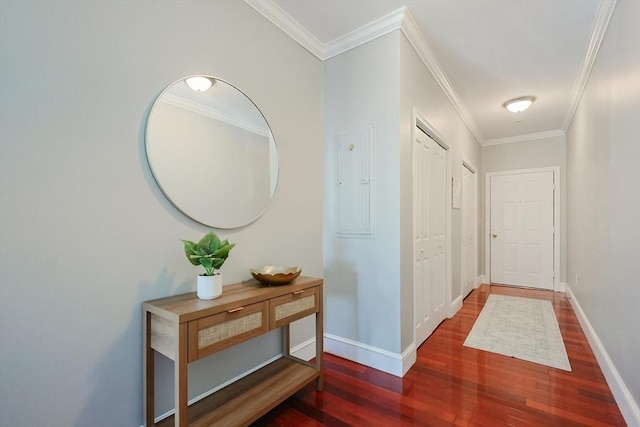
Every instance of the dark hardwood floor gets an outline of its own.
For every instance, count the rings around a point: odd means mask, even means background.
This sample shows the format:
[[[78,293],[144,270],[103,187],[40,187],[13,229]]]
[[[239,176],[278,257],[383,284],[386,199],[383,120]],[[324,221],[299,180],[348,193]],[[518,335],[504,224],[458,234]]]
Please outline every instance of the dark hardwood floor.
[[[624,421],[584,334],[566,296],[562,293],[489,285],[482,285],[466,298],[463,306],[454,318],[445,320],[418,350],[416,363],[404,377],[400,378],[327,354],[325,358],[325,390],[317,393],[312,385],[308,386],[263,417],[253,426],[528,426],[625,426]],[[572,368],[570,372],[462,346],[464,341],[490,293],[545,299],[552,301]]]

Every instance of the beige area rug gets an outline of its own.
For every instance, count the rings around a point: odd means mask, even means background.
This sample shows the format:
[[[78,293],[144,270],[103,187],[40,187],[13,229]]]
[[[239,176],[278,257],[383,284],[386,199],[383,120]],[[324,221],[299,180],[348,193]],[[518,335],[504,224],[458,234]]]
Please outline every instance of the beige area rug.
[[[513,357],[556,368],[572,371],[551,302],[547,300],[542,300],[491,294],[464,343],[465,346]]]

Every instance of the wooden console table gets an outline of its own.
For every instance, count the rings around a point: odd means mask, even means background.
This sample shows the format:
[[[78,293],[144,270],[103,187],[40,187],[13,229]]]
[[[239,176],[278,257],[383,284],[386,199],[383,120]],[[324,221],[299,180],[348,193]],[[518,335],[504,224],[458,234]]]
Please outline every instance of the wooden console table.
[[[300,277],[291,284],[280,286],[264,286],[253,280],[224,287],[222,297],[212,300],[199,300],[194,292],[150,301],[143,302],[143,409],[145,426],[154,426],[154,356],[156,350],[174,361],[175,383],[175,415],[161,421],[157,426],[247,426],[309,383],[316,381],[316,387],[320,392],[323,387],[323,372],[322,347],[323,339],[322,278]],[[282,328],[283,357],[214,393],[189,407],[187,393],[189,363],[277,328]],[[316,356],[314,364],[290,355],[289,323],[315,313],[316,327]]]

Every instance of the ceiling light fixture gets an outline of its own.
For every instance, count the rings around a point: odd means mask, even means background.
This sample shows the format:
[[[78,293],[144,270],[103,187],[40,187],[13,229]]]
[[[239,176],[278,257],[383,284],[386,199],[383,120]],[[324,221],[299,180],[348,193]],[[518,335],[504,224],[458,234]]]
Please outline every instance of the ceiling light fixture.
[[[209,89],[213,84],[212,79],[202,76],[193,76],[195,77],[190,77],[185,80],[186,84],[193,90],[197,92],[203,92]]]
[[[537,98],[530,96],[515,98],[505,102],[503,105],[505,108],[511,112],[516,113],[522,112],[528,109]]]

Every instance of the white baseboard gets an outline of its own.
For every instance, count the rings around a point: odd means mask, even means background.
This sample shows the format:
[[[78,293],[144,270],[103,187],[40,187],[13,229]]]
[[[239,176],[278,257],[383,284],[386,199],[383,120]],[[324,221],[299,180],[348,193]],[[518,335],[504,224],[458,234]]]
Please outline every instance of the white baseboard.
[[[451,304],[451,306],[448,314],[448,318],[451,318],[455,316],[462,306],[463,304],[463,297],[459,295]]]
[[[324,336],[324,351],[338,356],[391,374],[401,378],[416,361],[416,351],[415,344],[410,345],[402,354],[395,353],[345,338],[325,333]]]
[[[640,409],[609,356],[597,334],[586,316],[579,303],[569,286],[565,284],[567,295],[591,347],[614,397],[617,404],[626,422],[630,426],[640,426]]]
[[[490,283],[488,277],[485,275],[480,275],[478,279],[478,283],[476,287],[480,286],[481,284]]]
[[[303,360],[308,361],[316,357],[316,339],[317,338],[313,337],[291,348],[291,354],[296,357]]]
[[[559,284],[559,288],[555,291],[562,292],[566,292],[567,287],[567,283],[563,282],[560,282]]]

